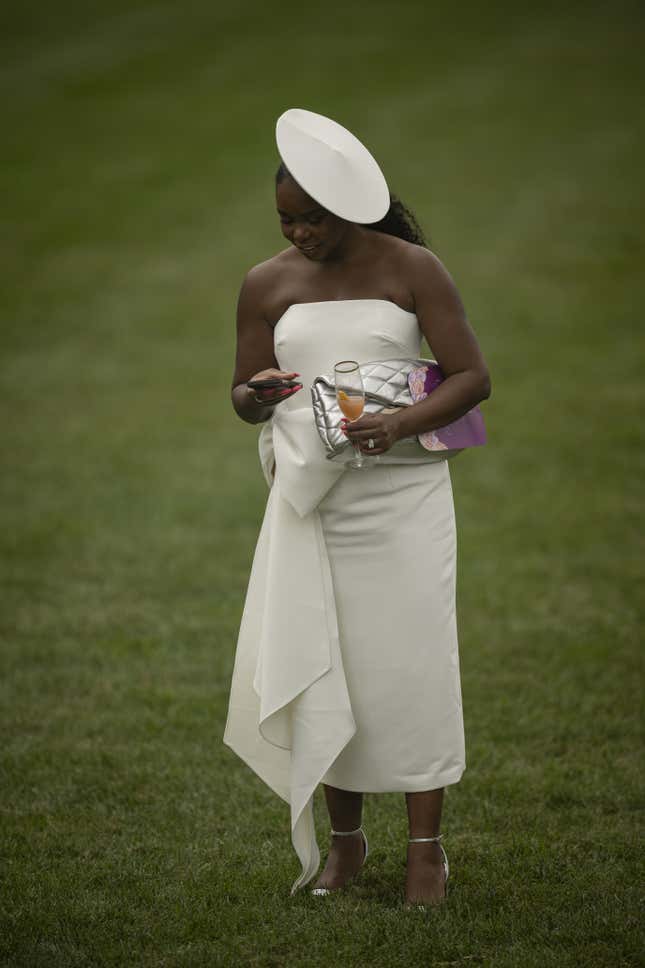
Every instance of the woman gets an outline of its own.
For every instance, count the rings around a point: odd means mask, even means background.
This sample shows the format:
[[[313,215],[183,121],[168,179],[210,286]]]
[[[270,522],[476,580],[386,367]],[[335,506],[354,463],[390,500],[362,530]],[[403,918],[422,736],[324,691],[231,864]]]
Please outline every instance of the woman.
[[[292,842],[303,866],[291,894],[315,877],[320,861],[313,820],[313,794],[322,781],[332,829],[329,857],[311,893],[324,895],[340,889],[359,872],[369,850],[361,822],[363,792],[405,792],[410,834],[405,893],[408,904],[437,904],[445,895],[449,864],[439,834],[444,787],[460,780],[465,760],[456,617],[456,528],[448,461],[395,462],[389,451],[397,440],[447,425],[490,395],[489,372],[450,275],[426,245],[415,218],[389,191],[381,170],[363,144],[337,122],[309,111],[290,109],[277,120],[277,142],[282,161],[276,176],[276,200],[282,231],[290,246],[249,270],[240,290],[237,315],[237,355],[231,400],[239,417],[261,425],[259,454],[270,492],[252,566],[237,647],[224,741],[291,806]],[[424,334],[446,378],[428,398],[395,413],[367,415],[344,425],[348,440],[358,444],[366,458],[381,456],[369,470],[352,470],[328,460],[314,423],[309,388],[318,374],[332,371],[335,361],[418,357]],[[272,377],[296,383],[262,391],[247,383]]]

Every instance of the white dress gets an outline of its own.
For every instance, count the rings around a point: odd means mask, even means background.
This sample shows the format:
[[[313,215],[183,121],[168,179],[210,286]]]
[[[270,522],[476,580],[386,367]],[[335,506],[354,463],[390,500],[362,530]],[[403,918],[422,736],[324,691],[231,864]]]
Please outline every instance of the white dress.
[[[378,465],[364,472],[329,461],[315,427],[309,388],[318,374],[332,371],[335,361],[419,357],[422,336],[416,315],[380,298],[293,304],[281,317],[274,330],[275,357],[281,369],[299,372],[304,388],[275,408],[272,419],[262,425],[259,441],[260,460],[270,491],[253,561],[239,634],[223,741],[290,806],[292,842],[303,869],[291,888],[292,895],[315,876],[321,863],[313,819],[313,795],[319,783],[360,792],[419,792],[458,783],[466,767],[456,614],[456,525],[448,460],[390,463],[383,454]]]

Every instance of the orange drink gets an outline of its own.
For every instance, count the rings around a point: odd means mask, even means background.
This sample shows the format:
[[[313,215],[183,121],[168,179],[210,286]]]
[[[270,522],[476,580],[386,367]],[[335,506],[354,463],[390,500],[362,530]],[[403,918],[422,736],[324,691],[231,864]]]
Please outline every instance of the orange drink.
[[[349,394],[340,388],[337,392],[337,398],[339,406],[343,413],[350,421],[357,420],[362,414],[364,407],[364,396],[361,394]]]
[[[365,391],[358,361],[344,360],[335,364],[334,370],[336,397],[340,409],[351,424],[360,418],[364,411]],[[346,462],[346,466],[359,469],[371,465],[365,463],[360,445],[357,441],[352,440],[351,444],[354,451],[354,457]]]

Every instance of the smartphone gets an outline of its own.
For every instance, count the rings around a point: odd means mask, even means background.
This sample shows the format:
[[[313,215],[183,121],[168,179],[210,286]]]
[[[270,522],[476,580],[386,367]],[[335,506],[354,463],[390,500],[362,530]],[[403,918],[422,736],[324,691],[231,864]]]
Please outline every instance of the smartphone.
[[[300,385],[299,381],[274,377],[258,380],[252,380],[247,382],[247,386],[255,390],[260,390],[278,388],[283,389],[294,387]]]

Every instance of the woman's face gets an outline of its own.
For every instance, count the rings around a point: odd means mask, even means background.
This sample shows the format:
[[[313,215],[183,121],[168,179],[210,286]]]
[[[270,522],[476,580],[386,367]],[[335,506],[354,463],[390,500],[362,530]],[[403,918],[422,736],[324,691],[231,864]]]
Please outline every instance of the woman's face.
[[[276,186],[276,202],[283,235],[309,259],[315,261],[324,260],[341,242],[349,225],[346,221],[334,215],[311,198],[292,178],[287,176]]]

